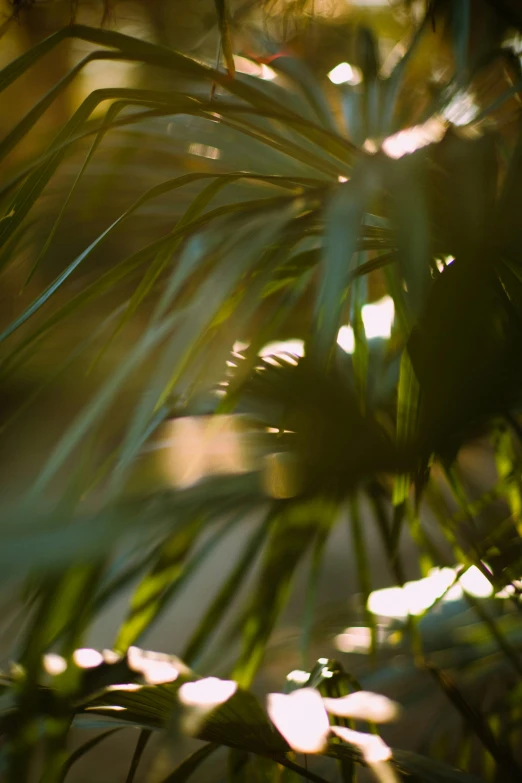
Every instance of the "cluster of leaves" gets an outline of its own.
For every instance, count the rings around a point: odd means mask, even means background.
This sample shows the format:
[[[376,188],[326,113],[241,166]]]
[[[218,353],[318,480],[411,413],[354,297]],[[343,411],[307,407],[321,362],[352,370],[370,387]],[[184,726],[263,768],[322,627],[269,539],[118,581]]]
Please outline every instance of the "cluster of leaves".
[[[4,579],[25,570],[37,573],[28,589],[32,609],[18,651],[19,677],[6,678],[6,774],[18,782],[29,779],[32,749],[45,746],[45,781],[61,780],[68,766],[66,747],[70,724],[77,711],[123,708],[121,718],[146,730],[164,729],[172,716],[177,686],[151,685],[135,692],[116,687],[130,682],[121,662],[101,666],[85,691],[81,672],[70,665],[56,689],[43,684],[44,655],[53,648],[71,663],[93,618],[118,592],[140,580],[114,646],[122,657],[162,615],[218,541],[255,510],[263,516],[181,656],[191,666],[198,661],[262,552],[257,588],[248,596],[229,637],[242,641],[232,675],[247,694],[300,563],[313,553],[304,640],[309,636],[322,555],[331,531],[348,505],[364,603],[372,590],[359,507],[360,492],[370,497],[383,547],[399,584],[404,580],[398,541],[407,524],[428,566],[445,560],[418,520],[423,500],[431,504],[457,561],[478,566],[498,590],[520,577],[520,516],[522,509],[518,419],[522,378],[517,358],[522,346],[522,243],[518,199],[522,159],[520,120],[499,129],[499,115],[522,88],[518,60],[502,48],[470,57],[471,2],[458,2],[451,13],[454,72],[424,103],[409,102],[406,87],[410,64],[433,31],[431,8],[390,76],[381,76],[377,45],[368,31],[361,32],[360,85],[340,87],[334,107],[304,63],[282,56],[271,64],[285,86],[234,72],[227,3],[217,4],[228,74],[159,45],[112,31],[72,24],[17,58],[0,73],[0,89],[5,90],[65,39],[79,39],[96,47],[24,116],[0,144],[0,160],[20,144],[60,93],[93,61],[134,62],[185,79],[186,90],[125,87],[93,91],[45,150],[0,189],[5,214],[0,223],[2,265],[14,257],[49,183],[71,151],[90,141],[83,163],[29,275],[39,272],[67,209],[106,139],[140,136],[155,144],[169,121],[175,146],[186,132],[179,118],[194,118],[194,141],[222,149],[224,156],[206,169],[169,178],[142,194],[53,279],[1,333],[3,382],[33,357],[51,333],[88,305],[132,283],[132,293],[73,352],[102,354],[147,301],[152,312],[140,336],[60,439],[24,500],[4,511],[0,560]],[[144,445],[169,417],[201,413],[242,412],[262,433],[262,449],[284,466],[290,459],[298,478],[292,491],[267,494],[260,469],[129,500],[124,491]],[[124,228],[139,210],[188,186],[201,187],[168,232],[110,266],[63,301],[58,296],[105,242]],[[282,762],[287,750],[241,690],[239,710],[201,738]],[[455,465],[459,449],[479,433],[492,439],[498,463],[499,484],[473,505]],[[110,417],[128,380],[147,365],[147,382],[115,450],[93,455],[92,443]],[[398,313],[392,337],[386,345],[366,340],[361,312],[375,280],[385,284]],[[494,65],[512,80],[463,127],[452,125],[450,107]],[[306,358],[260,361],[259,350],[288,330],[304,338]],[[452,780],[452,772],[442,769],[396,756],[412,780]],[[500,498],[506,522],[480,536],[471,522]],[[384,142],[421,129],[423,142],[409,154],[388,155]],[[336,346],[339,327],[348,320],[353,327],[355,350],[349,357]],[[450,517],[433,471],[444,472],[459,510]],[[52,499],[56,479],[73,460],[80,466],[56,503]],[[250,342],[228,375],[226,369],[236,339]],[[516,656],[497,629],[491,634],[506,656]],[[189,760],[169,781],[186,779],[196,766]],[[248,738],[266,736],[276,745],[251,746]],[[124,546],[128,556],[115,562],[114,551]],[[336,742],[330,755],[344,754]]]

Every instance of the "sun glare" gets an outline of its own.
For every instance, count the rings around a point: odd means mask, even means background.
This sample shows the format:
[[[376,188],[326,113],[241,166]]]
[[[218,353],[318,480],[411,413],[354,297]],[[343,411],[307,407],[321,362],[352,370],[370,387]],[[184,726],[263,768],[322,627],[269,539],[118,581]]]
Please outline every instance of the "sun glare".
[[[363,78],[361,70],[357,67],[353,66],[346,62],[341,62],[328,73],[328,77],[332,83],[336,85],[345,84],[349,84],[354,86],[359,84],[362,82]]]
[[[377,302],[362,306],[362,318],[365,332],[367,339],[381,338],[390,339],[395,313],[393,298],[386,296]],[[337,338],[337,343],[347,354],[352,354],[355,349],[355,340],[353,328],[349,325],[340,327]]]
[[[237,683],[233,681],[223,680],[213,677],[209,677],[200,680],[183,684],[178,691],[179,700],[186,706],[194,707],[213,708],[229,700],[237,689]]]
[[[180,673],[180,667],[171,656],[165,654],[142,650],[136,647],[130,647],[127,654],[127,658],[130,669],[141,674],[146,683],[150,685],[157,685],[175,681],[178,677]]]
[[[103,656],[98,650],[87,648],[76,649],[73,655],[73,661],[78,667],[86,669],[94,668],[102,664],[104,660]]]
[[[360,690],[339,698],[323,698],[323,702],[328,712],[336,716],[379,723],[395,721],[399,715],[400,709],[398,704],[383,695]]]
[[[317,690],[310,688],[303,688],[288,694],[272,693],[267,696],[267,708],[269,716],[280,733],[294,751],[309,754],[322,752],[326,747],[330,727],[328,717],[321,696]]]
[[[45,654],[43,660],[43,665],[45,670],[48,674],[52,676],[56,676],[63,673],[67,668],[67,661],[61,656],[57,654],[53,653]]]
[[[433,143],[441,141],[446,132],[447,124],[443,119],[434,117],[421,124],[403,130],[386,138],[382,143],[381,148],[386,155],[391,158],[397,159],[414,152]]]
[[[482,572],[476,566],[472,566],[459,575],[459,567],[451,568],[432,569],[427,577],[406,583],[403,587],[391,587],[374,591],[370,594],[367,606],[372,613],[380,616],[398,619],[404,619],[411,615],[416,616],[422,615],[426,611],[438,600],[449,601],[460,600],[463,596],[463,591],[476,597],[490,597],[493,593],[493,586]]]

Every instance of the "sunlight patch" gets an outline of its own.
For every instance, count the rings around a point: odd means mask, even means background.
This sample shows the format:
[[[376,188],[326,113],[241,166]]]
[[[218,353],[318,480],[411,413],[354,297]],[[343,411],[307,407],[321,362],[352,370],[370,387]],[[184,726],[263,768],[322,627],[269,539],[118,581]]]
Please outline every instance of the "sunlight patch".
[[[78,667],[86,669],[95,668],[102,664],[104,661],[103,655],[97,650],[89,648],[82,648],[75,650],[72,657],[74,662]]]
[[[360,690],[338,698],[323,698],[323,702],[328,712],[339,717],[351,718],[355,720],[362,720],[377,723],[384,723],[396,720],[401,712],[398,704],[383,695]]]
[[[349,84],[353,86],[360,84],[363,80],[363,77],[361,69],[346,62],[341,62],[328,73],[328,77],[331,82],[336,85],[345,84]]]
[[[53,677],[63,673],[67,668],[67,661],[60,655],[53,653],[49,653],[43,656],[43,665],[46,672]]]
[[[267,710],[270,718],[280,733],[294,751],[307,754],[320,753],[326,748],[330,727],[328,717],[321,696],[314,688],[303,688],[288,694],[272,693],[267,695]]]

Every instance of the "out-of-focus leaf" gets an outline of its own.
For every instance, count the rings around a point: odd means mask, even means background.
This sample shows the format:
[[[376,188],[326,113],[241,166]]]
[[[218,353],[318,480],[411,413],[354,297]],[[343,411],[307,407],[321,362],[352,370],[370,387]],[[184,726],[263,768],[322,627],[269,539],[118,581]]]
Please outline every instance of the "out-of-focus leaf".
[[[312,343],[312,351],[316,358],[324,366],[328,364],[335,346],[344,302],[352,270],[352,260],[357,247],[365,204],[364,170],[360,170],[359,175],[346,183],[340,184],[328,206],[326,215],[325,240],[326,245],[322,262],[321,281],[318,292],[315,310],[316,327]]]
[[[165,602],[165,596],[170,594],[172,586],[179,578],[183,568],[183,563],[201,530],[202,520],[197,518],[188,523],[185,527],[177,530],[171,536],[160,548],[157,561],[152,569],[143,579],[132,597],[129,614],[120,629],[115,644],[115,649],[121,652],[125,652],[129,646],[135,643],[149,626]]]
[[[227,69],[229,76],[233,77],[235,73],[235,67],[232,46],[230,26],[230,13],[229,0],[214,0],[217,13],[221,38],[221,46]]]
[[[480,779],[463,771],[453,768],[437,760],[425,757],[410,751],[397,750],[393,749],[393,758],[397,769],[401,774],[405,782],[416,783],[480,783]]]
[[[116,733],[122,730],[122,726],[117,728],[111,729],[97,735],[84,743],[71,753],[64,767],[62,781],[64,781],[70,769],[76,762],[100,743]]]
[[[281,72],[290,78],[300,87],[316,114],[316,115],[326,128],[332,131],[336,132],[336,124],[330,107],[325,97],[324,93],[313,72],[304,61],[293,57],[283,56],[279,56],[271,63],[274,70]]]
[[[468,52],[469,46],[470,24],[471,5],[470,0],[457,0],[452,5],[451,11],[452,15],[452,23],[453,41],[455,56],[455,61],[457,80],[461,85],[464,82],[468,65]]]
[[[253,694],[246,690],[238,689],[226,702],[218,706],[210,713],[197,733],[198,738],[254,753],[274,757],[285,752],[288,748],[286,743],[272,725],[263,709]]]
[[[272,519],[272,530],[258,582],[243,619],[243,642],[240,657],[235,667],[233,677],[244,687],[250,684],[260,665],[266,644],[289,594],[292,578],[296,568],[315,540],[320,528],[327,529],[331,525],[336,513],[336,507],[326,502],[292,500],[281,502],[274,507]]]
[[[511,754],[508,746],[494,735],[485,717],[467,701],[460,690],[447,674],[440,671],[433,665],[427,665],[428,670],[444,693],[461,715],[468,725],[474,732],[484,747],[508,777],[508,779],[516,780],[520,773],[520,769]]]
[[[269,517],[251,535],[235,566],[207,610],[200,623],[188,643],[182,658],[192,664],[199,659],[203,648],[233,601],[259,553],[268,534],[271,521]]]
[[[133,783],[137,772],[140,761],[145,750],[152,733],[149,729],[142,729],[140,732],[134,753],[131,762],[126,780],[126,783]]]
[[[204,745],[193,753],[186,759],[171,773],[161,783],[185,783],[208,757],[218,749],[219,745],[211,742]]]
[[[371,590],[371,575],[365,539],[363,530],[358,498],[354,495],[350,500],[349,509],[352,539],[358,574],[359,588],[361,592],[362,604],[362,610],[367,624],[371,631],[371,641],[370,650],[372,655],[375,655],[377,644],[377,628],[375,615],[368,610],[367,606]]]
[[[397,430],[396,435],[399,450],[405,453],[411,448],[415,441],[419,411],[419,385],[408,353],[405,349],[401,359],[397,405]],[[408,497],[411,478],[407,473],[395,477],[393,500],[394,507],[404,503]]]

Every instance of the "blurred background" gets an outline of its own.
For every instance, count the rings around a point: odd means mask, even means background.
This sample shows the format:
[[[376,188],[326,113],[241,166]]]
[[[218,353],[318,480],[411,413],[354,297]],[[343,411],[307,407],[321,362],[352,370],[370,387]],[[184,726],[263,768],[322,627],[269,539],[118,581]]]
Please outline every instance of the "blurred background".
[[[108,132],[55,227],[55,222],[93,139],[80,139],[47,187],[27,227],[1,251],[0,329],[6,328],[49,283],[147,189],[180,174],[271,168],[292,175],[290,163],[283,171],[276,152],[259,151],[232,130],[218,135],[197,117],[152,118]],[[427,672],[417,671],[403,648],[405,619],[435,603],[456,577],[457,565],[430,509],[421,514],[422,525],[447,560],[447,569],[434,570],[429,581],[410,532],[404,531],[400,544],[404,580],[414,585],[385,592],[397,580],[378,534],[378,490],[374,501],[361,498],[360,515],[371,582],[372,609],[382,645],[375,659],[370,654],[371,636],[366,613],[360,608],[360,568],[347,517],[328,540],[317,590],[316,620],[311,629],[309,658],[335,657],[366,686],[411,705],[407,717],[386,739],[402,748],[428,749],[437,726],[437,737],[455,763],[474,746],[455,741],[455,724],[444,709],[446,702]],[[0,503],[8,504],[25,493],[46,462],[51,449],[98,386],[139,337],[152,311],[147,299],[102,353],[97,343],[76,355],[75,350],[133,292],[138,277],[132,276],[74,314],[29,350],[23,362],[13,361],[1,378]],[[427,5],[422,2],[323,0],[240,0],[232,4],[232,36],[236,70],[284,86],[286,77],[270,65],[280,55],[302,58],[328,94],[334,86],[358,84],[365,54],[361,49],[361,28],[374,34],[383,71],[389,73],[400,57]],[[110,0],[103,2],[44,0],[1,1],[0,68],[70,22],[103,27],[176,49],[211,65],[217,60],[220,39],[213,0]],[[140,459],[128,494],[140,496],[162,487],[189,486],[208,473],[232,472],[247,463],[248,437],[234,421],[217,431],[203,421],[182,426],[168,425]],[[2,182],[6,192],[93,90],[154,85],[156,89],[183,90],[187,83],[178,76],[133,63],[93,61],[64,89],[2,164]],[[56,310],[115,265],[173,227],[199,187],[191,184],[184,190],[167,193],[138,211],[122,230],[111,234],[56,294],[53,305]],[[214,592],[246,544],[258,519],[253,516],[221,540],[176,603],[146,635],[147,648],[177,654],[184,648]],[[96,46],[68,38],[0,96],[0,135],[8,139],[11,128]],[[490,638],[481,639],[472,610],[457,590],[421,621],[426,643],[440,665],[464,669],[479,642],[489,651]],[[305,667],[300,646],[301,624],[306,614],[307,578],[312,556],[300,564],[288,604],[270,642],[257,686],[260,692],[281,687],[288,672]],[[409,76],[412,92],[408,99],[420,112],[451,67],[450,43],[440,34],[418,50]],[[472,503],[498,480],[498,465],[488,438],[478,438],[458,455],[461,475]],[[70,781],[115,781],[129,759],[128,730],[78,764]],[[156,358],[153,354],[129,382],[97,437],[97,454],[108,454],[119,438]],[[390,336],[395,313],[381,276],[369,277],[367,310],[362,313],[366,334],[376,351]],[[483,10],[470,34],[471,47],[499,45],[518,34],[506,20],[520,12],[517,1],[503,3],[504,17],[493,4],[477,0]],[[305,300],[260,353],[268,357],[286,352],[299,357],[308,326],[310,303]],[[126,614],[132,585],[95,619],[84,644],[100,649],[113,646],[115,629]],[[220,675],[238,652],[224,630],[213,655],[201,663],[201,673]],[[492,586],[478,570],[468,571],[468,594],[490,601],[492,615],[501,614],[506,597],[494,598]],[[513,78],[508,66],[492,66],[479,85],[483,102],[489,103]],[[2,633],[0,650],[5,664],[21,619],[13,602],[14,589],[2,600],[10,619]],[[495,120],[508,139],[520,116],[520,96],[515,92]],[[459,504],[441,470],[437,478],[447,515],[459,514]],[[503,505],[489,506],[476,516],[486,529],[506,513]],[[56,498],[79,465],[66,464],[48,491]],[[347,326],[337,341],[344,352],[353,353],[353,334]],[[235,352],[240,356],[257,328],[254,322]],[[29,327],[24,324],[16,337],[22,343]],[[227,203],[226,192],[216,197],[216,206]],[[486,674],[487,687],[494,691],[497,682]],[[256,573],[253,568],[248,581],[254,586]],[[196,90],[208,90],[208,85],[190,85]],[[197,544],[203,549],[210,533]],[[237,185],[248,195],[250,185]],[[146,781],[146,762],[140,779]]]

